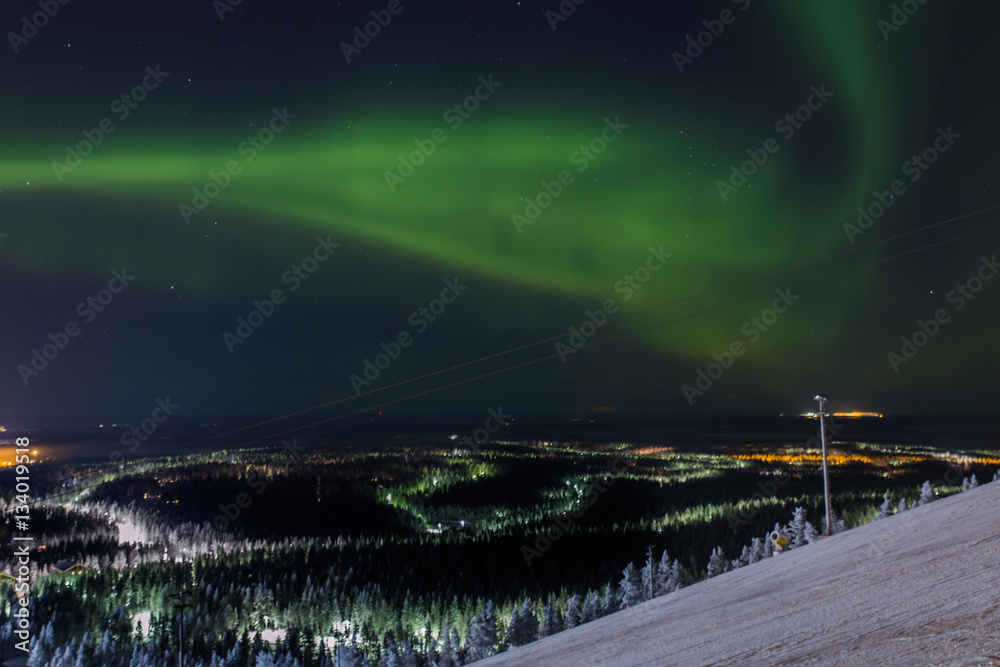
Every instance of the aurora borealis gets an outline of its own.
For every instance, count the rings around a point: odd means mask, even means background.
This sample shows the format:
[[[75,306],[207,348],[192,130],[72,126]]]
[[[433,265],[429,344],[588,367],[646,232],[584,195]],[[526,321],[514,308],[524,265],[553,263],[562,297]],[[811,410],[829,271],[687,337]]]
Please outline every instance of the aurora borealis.
[[[220,15],[210,2],[184,2],[161,8],[67,3],[32,39],[3,54],[6,88],[0,173],[0,254],[3,308],[2,421],[74,415],[111,422],[147,412],[155,399],[169,395],[186,415],[278,415],[356,395],[350,377],[411,327],[409,316],[441,296],[443,280],[469,286],[380,371],[379,392],[317,411],[324,418],[381,405],[386,413],[480,413],[500,403],[510,414],[672,414],[801,411],[820,390],[841,410],[996,413],[989,390],[998,365],[993,342],[1000,285],[985,281],[959,312],[945,298],[996,253],[998,209],[915,231],[997,205],[996,40],[989,34],[1000,12],[989,2],[714,2],[680,10],[624,2],[451,4],[409,2],[347,62],[341,47],[384,6],[241,3]],[[693,404],[682,390],[737,342],[746,348]],[[890,359],[942,307],[951,317],[903,366]],[[112,270],[136,276],[86,323],[76,307],[107,287]],[[81,329],[35,375],[17,371],[72,321]],[[775,301],[776,289],[799,296],[751,342],[743,331]],[[661,246],[669,257],[624,299],[617,289]],[[941,134],[958,135],[914,181],[907,169]],[[5,35],[39,8],[22,2],[0,12]],[[588,346],[561,358],[556,347],[589,320]],[[861,235],[844,234],[860,209],[878,211]],[[224,339],[254,312],[258,325],[236,346]],[[674,54],[689,48],[688,35],[702,50],[679,72]],[[719,186],[738,172],[746,179],[722,198]],[[816,89],[830,92],[818,108],[808,102]],[[319,238],[328,240],[328,256],[314,255]],[[490,357],[400,386],[390,385]],[[278,289],[283,301],[262,308]]]

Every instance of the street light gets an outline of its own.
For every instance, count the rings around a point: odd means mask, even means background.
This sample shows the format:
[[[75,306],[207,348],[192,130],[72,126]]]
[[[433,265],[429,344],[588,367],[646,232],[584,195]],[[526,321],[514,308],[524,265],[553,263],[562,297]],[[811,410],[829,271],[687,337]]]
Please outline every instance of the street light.
[[[816,395],[813,399],[819,402],[818,418],[820,422],[820,432],[821,438],[825,504],[826,520],[826,526],[824,532],[824,536],[829,536],[832,528],[829,488],[828,467],[825,434],[825,418],[827,415],[826,409],[827,397],[820,395]]]

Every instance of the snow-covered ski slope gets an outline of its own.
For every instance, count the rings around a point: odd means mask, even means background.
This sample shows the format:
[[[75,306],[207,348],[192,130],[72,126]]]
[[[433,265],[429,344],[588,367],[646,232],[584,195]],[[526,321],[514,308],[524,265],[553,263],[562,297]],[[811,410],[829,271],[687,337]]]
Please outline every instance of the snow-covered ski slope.
[[[1000,482],[994,482],[804,546],[482,661],[476,665],[562,666],[701,665],[901,665],[1000,666]]]

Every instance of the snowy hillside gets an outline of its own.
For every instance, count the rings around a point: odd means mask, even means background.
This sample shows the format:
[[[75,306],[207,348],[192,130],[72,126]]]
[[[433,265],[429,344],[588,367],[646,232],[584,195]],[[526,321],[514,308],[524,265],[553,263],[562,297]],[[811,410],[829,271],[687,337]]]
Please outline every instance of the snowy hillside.
[[[858,665],[1000,665],[1000,481],[933,502],[704,581],[684,589],[476,663],[485,667],[512,665],[578,666],[583,665]]]

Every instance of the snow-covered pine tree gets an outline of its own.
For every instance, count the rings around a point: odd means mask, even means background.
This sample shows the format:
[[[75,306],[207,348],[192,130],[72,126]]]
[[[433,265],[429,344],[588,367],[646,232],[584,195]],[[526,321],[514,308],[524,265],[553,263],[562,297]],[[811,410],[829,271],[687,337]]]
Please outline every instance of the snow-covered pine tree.
[[[934,488],[930,481],[928,480],[923,483],[921,488],[920,495],[917,505],[921,506],[933,501],[935,498],[935,493]]]
[[[763,541],[758,537],[753,537],[751,543],[749,565],[760,561],[767,557],[765,551],[765,547]]]
[[[531,606],[530,599],[526,597],[523,602],[520,613],[521,629],[521,635],[518,637],[522,645],[538,640],[539,631],[539,622]]]
[[[605,589],[605,593],[602,604],[601,615],[605,616],[616,611],[620,608],[620,599],[611,582],[607,582]]]
[[[499,642],[497,624],[495,614],[495,608],[492,599],[487,601],[486,607],[483,613],[480,625],[480,639],[484,652],[484,658],[489,657],[494,654],[499,646]]]
[[[420,667],[419,660],[415,650],[414,650],[412,638],[408,637],[400,643],[399,647],[400,667]]]
[[[462,643],[458,628],[453,626],[450,632],[451,644],[454,650],[458,667],[462,667],[463,664]]]
[[[580,598],[579,594],[575,594],[568,599],[567,610],[565,614],[565,628],[570,629],[580,624],[581,620]]]
[[[900,512],[906,511],[908,509],[907,504],[906,498],[902,497],[900,500],[897,510],[897,513]]]
[[[242,651],[242,646],[240,642],[236,642],[226,656],[224,663],[225,667],[237,667],[243,664]],[[132,663],[136,663],[135,651],[133,651]],[[133,646],[137,648],[137,645],[133,644]],[[130,663],[129,667],[134,667]]]
[[[531,606],[529,598],[525,598],[521,608],[514,608],[511,615],[511,620],[507,627],[506,642],[509,647],[521,646],[536,640],[538,636],[538,623]]]
[[[263,652],[257,655],[254,665],[254,667],[276,667],[276,660],[269,652]]]
[[[471,662],[484,659],[491,656],[496,652],[498,645],[498,634],[493,602],[489,599],[485,610],[470,621],[466,639],[467,658]]]
[[[47,667],[53,659],[55,648],[54,630],[52,621],[48,621],[42,628],[37,637],[33,637],[29,645],[30,653],[26,664],[30,667]]]
[[[998,469],[993,478],[992,477],[992,482],[995,482],[1000,481],[1000,468],[998,468]]]
[[[643,601],[642,582],[640,574],[635,568],[633,563],[629,562],[623,570],[623,579],[619,582],[620,604],[620,608],[623,609],[636,605]]]
[[[961,487],[961,491],[964,492],[968,491],[970,487],[970,482],[968,477],[964,477],[962,483]]]
[[[467,628],[465,642],[465,657],[470,662],[474,662],[483,658],[481,646],[483,642],[480,636],[480,625],[482,618],[482,614],[478,614],[472,619],[471,619]]]
[[[883,503],[879,507],[879,513],[874,517],[873,521],[887,518],[893,515],[892,504],[890,497],[886,496],[883,501]]]
[[[522,645],[520,639],[523,634],[523,630],[521,626],[521,617],[519,608],[515,605],[511,612],[511,616],[506,629],[506,644],[510,647],[514,647]]]
[[[591,597],[594,593],[592,590],[585,599],[582,605],[580,617],[580,624],[588,623],[600,617],[600,602],[598,599],[598,607],[596,611],[590,606]]]
[[[543,620],[539,632],[539,637],[546,637],[562,631],[562,620],[560,617],[558,609],[555,607],[552,594],[550,594],[543,613]]]
[[[90,658],[91,651],[90,646],[91,641],[89,632],[85,632],[79,644],[76,654],[76,663],[81,667],[88,667],[92,661]]]
[[[738,564],[736,567],[741,567],[749,564],[751,557],[750,552],[750,548],[745,545],[742,550],[741,554],[737,560]]]
[[[729,564],[721,547],[718,546],[713,549],[707,568],[707,576],[710,578],[717,576],[725,572],[729,569]]]
[[[972,474],[970,480],[970,489],[974,489],[978,487],[979,483],[975,474]]]
[[[806,542],[805,531],[807,511],[804,507],[796,507],[793,513],[793,520],[787,525],[786,532],[788,533],[790,540],[789,548],[793,548],[803,546]]]
[[[111,637],[110,629],[106,629],[103,635],[101,644],[96,647],[94,654],[94,661],[100,664],[114,664],[116,662],[116,652],[114,644]]]
[[[654,596],[659,596],[669,592],[668,587],[670,572],[670,559],[667,550],[663,550],[656,572],[654,580]]]
[[[73,638],[69,644],[64,646],[61,654],[57,648],[53,656],[52,667],[77,667],[81,665],[87,665],[88,663],[80,653],[80,645],[76,638]],[[165,658],[169,661],[171,652],[168,649],[165,653]]]
[[[385,647],[379,660],[378,667],[400,667],[400,659],[397,647],[391,636],[387,636],[385,639]]]
[[[442,627],[443,643],[437,663],[437,667],[461,667],[461,662],[457,652],[459,647],[453,643],[452,632],[445,623]]]
[[[584,604],[581,623],[592,621],[601,617],[602,613],[602,607],[600,597],[596,591],[591,591],[588,595]]]
[[[667,588],[668,592],[676,592],[684,587],[684,576],[683,569],[678,559],[673,559],[670,570],[670,575]]]

